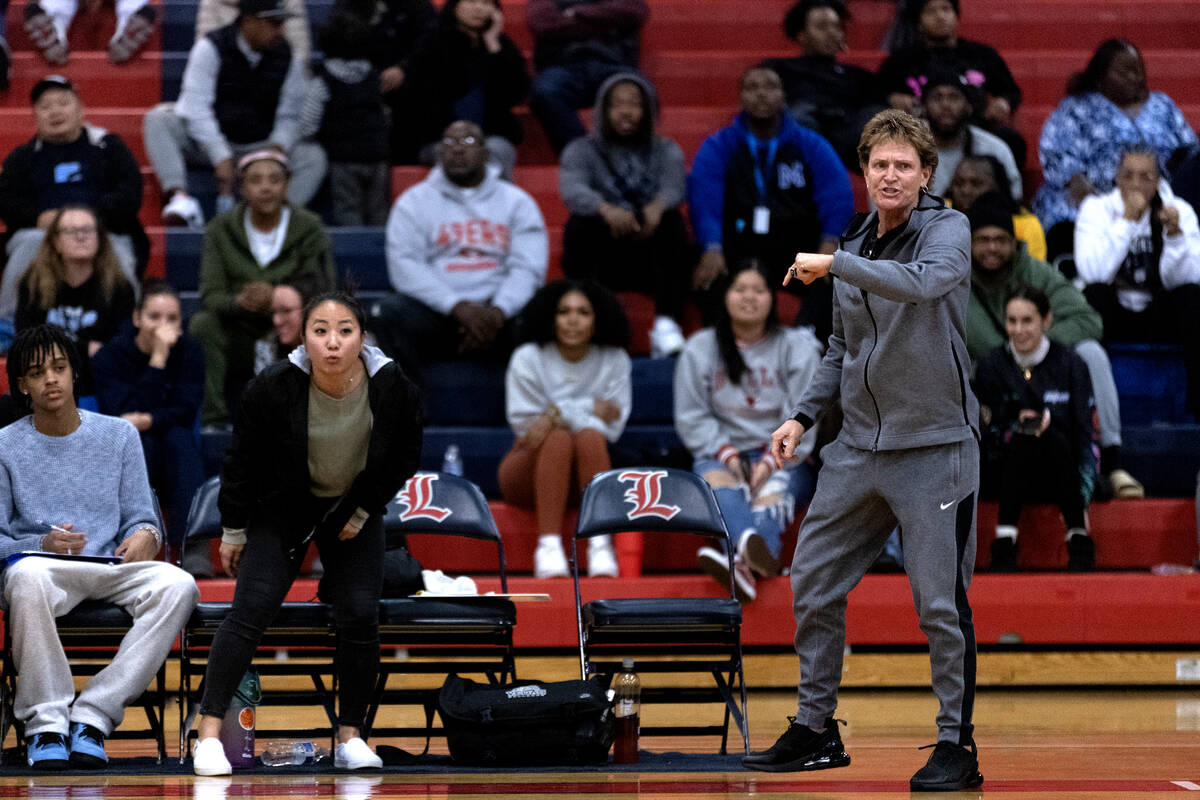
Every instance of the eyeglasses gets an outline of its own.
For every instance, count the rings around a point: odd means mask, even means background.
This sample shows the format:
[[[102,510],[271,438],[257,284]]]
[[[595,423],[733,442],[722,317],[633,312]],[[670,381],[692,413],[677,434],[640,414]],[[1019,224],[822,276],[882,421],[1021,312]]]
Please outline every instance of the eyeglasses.
[[[460,145],[473,146],[480,143],[480,139],[472,135],[457,137],[446,136],[441,140],[441,144],[445,146],[451,146]]]
[[[97,227],[93,225],[82,226],[60,227],[57,232],[61,235],[71,237],[80,238],[89,237],[97,234]]]

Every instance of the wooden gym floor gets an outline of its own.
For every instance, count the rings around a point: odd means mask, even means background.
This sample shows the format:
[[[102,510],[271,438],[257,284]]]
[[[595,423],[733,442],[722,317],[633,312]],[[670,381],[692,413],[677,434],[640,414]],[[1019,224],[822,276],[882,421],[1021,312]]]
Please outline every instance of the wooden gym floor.
[[[197,779],[190,776],[76,776],[0,777],[0,798],[105,798],[192,797],[207,800],[237,797],[271,798],[316,797],[428,800],[603,798],[750,798],[755,796],[860,800],[909,797],[907,780],[929,754],[916,748],[934,741],[935,702],[926,690],[851,689],[843,691],[838,716],[848,721],[842,733],[853,763],[847,768],[809,773],[773,774],[746,772],[704,773],[519,773],[436,775],[272,775],[265,769],[227,779]],[[946,796],[973,797],[989,794],[1013,798],[1144,800],[1184,796],[1179,792],[1200,791],[1200,693],[1190,688],[980,690],[975,716],[984,784],[981,790]],[[795,703],[792,692],[775,690],[752,693],[750,707],[752,749],[766,748],[783,729]],[[706,752],[716,748],[709,740],[645,739],[642,747],[656,751]],[[109,742],[110,756],[150,755],[153,751],[146,742]],[[688,710],[653,708],[656,722]],[[419,751],[420,743],[400,739],[389,743]]]

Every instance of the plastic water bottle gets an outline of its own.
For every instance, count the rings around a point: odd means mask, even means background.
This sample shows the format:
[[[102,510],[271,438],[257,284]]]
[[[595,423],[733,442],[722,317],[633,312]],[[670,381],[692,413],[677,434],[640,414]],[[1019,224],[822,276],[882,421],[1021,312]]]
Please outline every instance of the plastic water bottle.
[[[448,445],[445,451],[442,467],[442,472],[461,477],[463,474],[463,465],[458,445],[453,443]]]
[[[314,762],[327,758],[331,754],[328,748],[317,746],[308,741],[299,742],[291,741],[274,741],[267,744],[260,757],[263,764],[272,767],[277,766],[300,765]]]
[[[633,658],[627,657],[622,660],[621,672],[615,674],[613,679],[615,723],[613,750],[613,763],[638,763],[639,745],[641,682],[635,671]]]

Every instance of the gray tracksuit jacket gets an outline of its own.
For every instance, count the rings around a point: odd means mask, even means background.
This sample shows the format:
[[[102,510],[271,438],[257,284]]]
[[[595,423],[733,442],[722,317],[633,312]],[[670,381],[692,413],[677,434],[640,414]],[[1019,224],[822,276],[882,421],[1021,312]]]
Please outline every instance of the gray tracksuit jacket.
[[[877,213],[856,215],[850,222],[829,272],[834,279],[833,328],[825,358],[792,416],[807,427],[840,398],[845,421],[838,439],[848,446],[864,450],[895,450],[954,443],[978,436],[978,406],[968,382],[970,363],[965,340],[965,315],[970,293],[970,229],[965,215],[945,207],[941,200],[923,193],[904,228],[894,237],[883,236],[874,259],[861,255],[878,223]]]

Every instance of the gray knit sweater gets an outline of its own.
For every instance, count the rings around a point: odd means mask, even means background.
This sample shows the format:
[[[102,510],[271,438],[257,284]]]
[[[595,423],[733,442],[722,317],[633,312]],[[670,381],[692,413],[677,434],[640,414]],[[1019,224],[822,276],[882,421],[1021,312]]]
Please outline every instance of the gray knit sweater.
[[[43,435],[34,429],[30,415],[0,430],[0,558],[24,550],[39,550],[41,538],[50,531],[46,523],[60,525],[71,523],[76,531],[86,532],[88,540],[83,554],[112,556],[119,543],[139,528],[157,529],[157,519],[138,432],[128,421],[81,410],[82,425],[71,434],[61,437]]]

